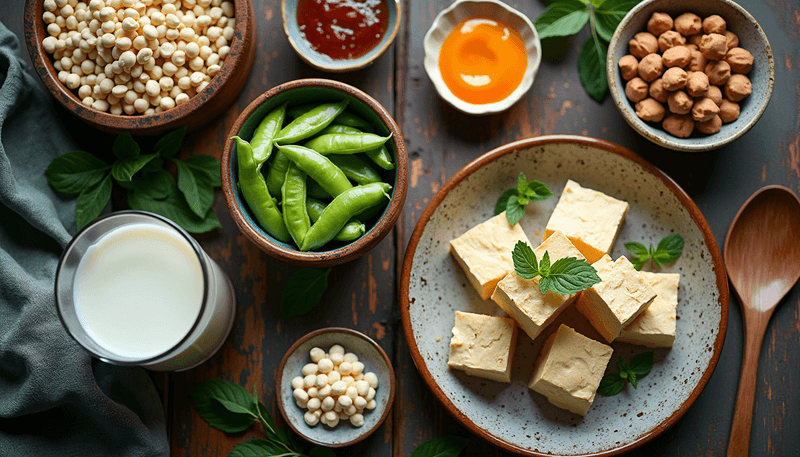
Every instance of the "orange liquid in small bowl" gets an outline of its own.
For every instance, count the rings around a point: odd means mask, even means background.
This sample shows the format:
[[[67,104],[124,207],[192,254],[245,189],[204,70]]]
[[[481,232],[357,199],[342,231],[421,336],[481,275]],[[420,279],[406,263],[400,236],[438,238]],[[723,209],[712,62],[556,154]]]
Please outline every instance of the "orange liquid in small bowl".
[[[527,55],[525,45],[519,33],[511,26],[490,18],[474,17],[462,21],[446,38],[442,46],[439,57],[439,68],[444,82],[455,96],[466,102],[474,104],[487,104],[501,101],[507,97],[520,85],[527,67]]]

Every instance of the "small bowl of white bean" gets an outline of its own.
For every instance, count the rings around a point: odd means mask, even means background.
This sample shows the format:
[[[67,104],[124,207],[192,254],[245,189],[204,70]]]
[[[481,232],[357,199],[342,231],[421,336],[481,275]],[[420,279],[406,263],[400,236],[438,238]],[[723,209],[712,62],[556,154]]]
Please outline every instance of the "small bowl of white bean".
[[[332,327],[314,331],[299,339],[286,353],[276,375],[279,409],[285,421],[296,434],[317,445],[336,448],[352,445],[364,439],[378,429],[388,415],[393,402],[395,387],[394,371],[386,353],[374,340],[356,330]]]
[[[252,6],[249,0],[188,0],[181,2],[166,0],[27,0],[25,8],[25,39],[36,73],[59,103],[91,126],[107,132],[135,131],[136,135],[157,135],[181,127],[196,129],[217,116],[234,101],[246,82],[254,59],[256,32]]]

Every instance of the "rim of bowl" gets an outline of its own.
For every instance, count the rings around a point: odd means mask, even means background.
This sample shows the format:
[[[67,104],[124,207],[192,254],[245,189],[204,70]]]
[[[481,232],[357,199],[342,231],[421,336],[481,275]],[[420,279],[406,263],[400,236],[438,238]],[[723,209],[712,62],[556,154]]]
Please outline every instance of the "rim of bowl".
[[[386,419],[393,405],[395,394],[396,383],[394,370],[391,361],[386,353],[380,345],[364,333],[352,329],[341,327],[327,327],[310,332],[299,339],[289,348],[283,357],[276,373],[277,397],[278,408],[284,420],[296,434],[306,440],[315,444],[331,448],[340,448],[355,444],[365,439],[377,430]],[[283,380],[283,374],[287,360],[296,352],[299,346],[314,337],[327,333],[342,333],[352,335],[362,339],[375,348],[382,357],[387,367],[390,380],[390,389],[388,402],[381,416],[374,426],[366,430],[356,438],[347,442],[337,443],[323,443],[310,438],[297,429],[289,419],[282,397],[280,393]]]
[[[247,69],[245,74],[249,74],[249,70],[252,65],[253,58],[245,55],[246,36],[250,35],[254,38],[251,48],[255,49],[256,24],[250,0],[233,0],[235,8],[235,18],[234,39],[230,45],[231,50],[216,76],[211,78],[207,87],[184,103],[166,111],[149,115],[117,115],[97,110],[82,103],[79,97],[58,80],[58,74],[49,55],[43,50],[42,41],[47,36],[42,20],[43,2],[36,0],[26,0],[24,12],[25,21],[24,31],[27,47],[36,73],[49,91],[60,103],[84,121],[115,131],[130,131],[152,129],[169,123],[178,122],[187,117],[217,95],[219,89],[239,73],[236,67],[241,58]]]
[[[587,456],[607,456],[616,455],[638,447],[668,429],[684,415],[704,389],[715,369],[721,353],[727,329],[729,306],[729,295],[728,282],[721,254],[714,235],[698,207],[678,184],[662,171],[629,149],[604,140],[572,135],[555,135],[524,139],[504,145],[487,152],[459,170],[434,196],[423,212],[412,233],[404,258],[400,286],[401,315],[404,334],[413,360],[425,382],[449,413],[473,433],[506,450],[522,455],[542,457],[553,457],[547,454],[519,447],[494,435],[489,431],[479,427],[460,411],[435,382],[415,341],[409,312],[410,304],[408,295],[413,257],[426,225],[446,196],[467,177],[487,164],[501,157],[519,150],[533,148],[555,143],[567,143],[597,148],[619,155],[636,163],[649,173],[659,178],[678,198],[700,230],[712,256],[721,310],[718,334],[714,343],[714,351],[707,368],[687,399],[676,411],[661,423],[634,441],[609,450],[588,454],[577,454],[570,457]]]
[[[407,155],[404,141],[399,128],[393,119],[381,104],[360,89],[338,81],[313,78],[292,81],[276,86],[255,98],[240,114],[229,131],[225,143],[221,160],[222,188],[229,211],[241,232],[266,253],[278,259],[297,265],[319,267],[333,266],[356,259],[373,248],[391,231],[399,216],[406,198],[408,174]],[[244,217],[243,210],[237,203],[233,192],[238,192],[230,183],[230,171],[234,142],[230,137],[237,135],[248,118],[264,103],[269,99],[280,93],[304,87],[323,87],[342,92],[358,99],[376,114],[392,134],[396,152],[396,175],[391,200],[384,214],[372,229],[355,241],[332,251],[318,252],[311,251],[305,252],[284,247],[263,236]]]
[[[455,109],[470,115],[488,115],[500,113],[508,109],[520,100],[531,88],[539,69],[542,57],[541,44],[537,31],[530,19],[523,13],[503,2],[498,0],[457,0],[453,4],[439,12],[424,37],[423,44],[425,55],[423,63],[427,74],[439,96]],[[527,69],[519,86],[504,99],[498,102],[487,104],[475,104],[466,102],[456,97],[442,79],[438,66],[439,54],[433,56],[431,40],[434,31],[441,28],[443,18],[467,3],[482,4],[488,4],[496,6],[521,19],[525,25],[532,33],[533,38],[532,42],[535,53],[533,64]]]
[[[290,33],[288,20],[291,20],[290,14],[287,8],[287,0],[281,0],[281,7],[282,27],[285,35],[291,46],[297,55],[307,64],[316,69],[332,73],[344,73],[359,70],[367,67],[373,64],[389,47],[394,41],[398,32],[402,17],[402,2],[399,0],[387,0],[387,4],[391,4],[395,5],[396,13],[396,18],[389,34],[389,39],[385,41],[382,45],[377,46],[364,55],[369,57],[361,61],[354,59],[352,64],[333,65],[320,60],[315,55],[306,53],[298,44],[294,36]]]
[[[766,94],[754,116],[745,125],[730,136],[722,138],[711,144],[695,144],[682,142],[693,138],[675,140],[667,138],[662,134],[655,134],[646,128],[647,124],[629,111],[623,110],[623,104],[630,104],[626,97],[622,96],[617,89],[615,82],[619,79],[616,67],[617,56],[615,50],[622,33],[627,27],[629,22],[643,9],[651,4],[664,1],[665,0],[644,0],[629,11],[619,24],[609,43],[606,64],[606,72],[609,89],[616,107],[620,112],[627,123],[642,136],[654,143],[673,150],[685,152],[704,152],[720,148],[739,138],[750,130],[760,118],[766,109],[773,91],[775,74],[774,61],[772,50],[765,33],[753,16],[738,4],[730,0],[715,0],[720,3],[728,5],[740,13],[749,21],[765,44],[769,64],[768,73],[768,82]]]

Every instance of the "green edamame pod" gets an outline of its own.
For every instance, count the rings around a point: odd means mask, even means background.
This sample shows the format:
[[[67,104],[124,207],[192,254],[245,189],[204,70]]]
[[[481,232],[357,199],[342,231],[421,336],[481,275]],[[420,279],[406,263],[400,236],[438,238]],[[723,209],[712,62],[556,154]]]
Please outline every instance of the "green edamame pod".
[[[356,128],[366,132],[372,132],[373,130],[372,126],[366,121],[362,118],[350,112],[346,111],[338,115],[335,121],[338,124],[344,125]]]
[[[282,194],[282,188],[288,168],[291,162],[279,149],[274,155],[272,162],[266,176],[266,181],[270,194],[281,196]]]
[[[363,211],[356,216],[358,220],[363,221],[369,221],[375,217],[382,214],[385,209],[385,205],[381,204],[378,204]]]
[[[365,233],[366,227],[363,223],[354,219],[352,219],[335,235],[334,240],[347,242],[357,239]],[[320,201],[313,198],[307,198],[306,202],[306,206],[311,222],[315,223],[328,205]]]
[[[306,207],[310,220],[312,224],[318,220],[320,216],[327,206],[327,204],[313,197],[309,196],[306,199]]]
[[[318,106],[318,104],[312,103],[297,105],[288,108],[286,114],[290,117],[294,119],[298,118],[301,115],[307,112],[314,107]]]
[[[364,153],[377,165],[381,168],[385,170],[391,170],[395,167],[393,162],[392,155],[391,155],[384,143],[380,148],[370,151]]]
[[[332,155],[328,157],[334,165],[340,168],[349,179],[361,185],[376,182],[381,182],[382,180],[380,176],[372,167],[355,155]]]
[[[296,145],[277,145],[278,150],[282,152],[287,158],[293,162],[310,177],[316,181],[324,190],[334,197],[351,188],[352,186],[344,173],[337,167],[326,157],[311,149]]]
[[[287,229],[292,238],[299,247],[301,245],[311,225],[310,219],[306,207],[306,173],[298,168],[294,163],[290,163],[286,176],[282,190],[282,205],[284,222]]]
[[[348,103],[347,99],[337,103],[325,103],[317,106],[304,113],[295,119],[278,133],[274,141],[279,144],[294,143],[298,141],[314,135],[332,123],[337,116],[344,111]]]
[[[388,193],[391,187],[388,183],[372,183],[366,185],[354,187],[345,191],[336,197],[323,212],[317,222],[312,225],[300,247],[301,251],[307,251],[321,247],[333,239],[352,217],[373,206],[378,204],[386,199],[390,199]]]
[[[344,125],[338,124],[331,124],[318,133],[321,135],[337,133],[342,134],[356,134],[363,133],[362,131],[356,128]]]
[[[307,181],[307,192],[308,196],[319,199],[332,199],[331,195],[324,190],[317,182],[310,178]]]
[[[350,154],[374,150],[381,147],[392,136],[383,137],[373,134],[368,133],[352,134],[345,134],[335,133],[333,134],[326,134],[318,136],[306,142],[305,146],[318,152],[323,155],[340,154]]]
[[[292,239],[285,225],[283,217],[269,191],[262,175],[258,170],[250,144],[240,138],[235,136],[238,167],[239,180],[238,184],[246,202],[261,227],[270,235],[283,242],[288,242]]]
[[[250,143],[253,150],[254,159],[259,170],[263,164],[269,159],[273,148],[273,137],[280,131],[284,121],[286,109],[285,103],[267,114],[256,129]]]

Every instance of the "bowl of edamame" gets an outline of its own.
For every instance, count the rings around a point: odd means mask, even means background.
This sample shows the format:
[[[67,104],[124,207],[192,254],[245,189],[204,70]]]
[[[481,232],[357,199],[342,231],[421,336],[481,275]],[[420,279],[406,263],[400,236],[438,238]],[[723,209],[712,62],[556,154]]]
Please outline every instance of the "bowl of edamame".
[[[386,110],[374,99],[359,89],[340,82],[323,79],[302,79],[280,85],[257,97],[238,117],[226,141],[222,159],[222,185],[228,207],[240,230],[261,249],[271,256],[293,264],[315,267],[333,266],[356,259],[377,245],[391,230],[398,218],[406,196],[408,169],[406,149],[398,127]]]

